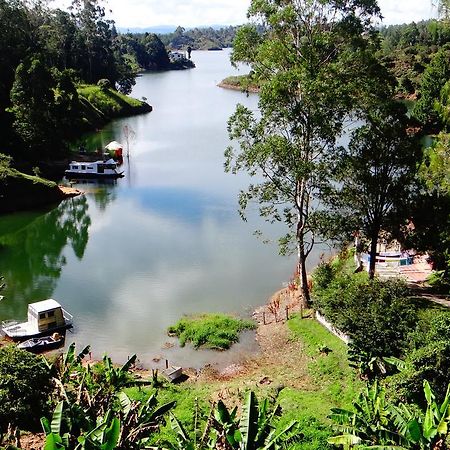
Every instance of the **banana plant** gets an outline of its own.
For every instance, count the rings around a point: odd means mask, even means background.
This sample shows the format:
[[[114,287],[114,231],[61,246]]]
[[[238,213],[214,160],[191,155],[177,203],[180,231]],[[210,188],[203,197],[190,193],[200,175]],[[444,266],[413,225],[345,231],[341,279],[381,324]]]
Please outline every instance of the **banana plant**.
[[[288,425],[278,432],[275,425],[275,418],[281,414],[281,407],[277,404],[271,411],[268,399],[259,404],[254,391],[249,391],[246,396],[239,427],[240,434],[239,445],[239,450],[276,450],[284,447],[290,443],[297,441],[301,436],[298,430],[296,421],[291,421]]]
[[[240,420],[237,416],[237,407],[230,411],[221,400],[213,406],[205,427],[202,439],[198,444],[192,440],[181,424],[174,415],[171,415],[172,430],[177,434],[177,447],[171,447],[171,450],[197,450],[204,449],[239,450],[276,450],[287,447],[302,438],[296,423],[294,420],[278,432],[274,420],[281,414],[281,409],[278,405],[272,409],[268,400],[258,403],[255,393],[251,390],[246,396]]]
[[[57,361],[56,365],[58,373],[58,378],[63,384],[68,382],[73,371],[76,369],[80,368],[82,362],[84,358],[88,355],[90,351],[90,347],[89,345],[85,347],[78,353],[76,353],[76,348],[75,343],[72,343],[64,354]]]
[[[41,423],[46,436],[46,440],[44,450],[112,450],[116,448],[119,442],[121,427],[120,419],[115,417],[111,409],[104,417],[98,418],[97,422],[93,428],[77,436],[71,435],[69,431],[61,435],[61,429],[63,418],[63,403],[62,401],[57,404],[53,414],[51,423],[45,418],[41,418]]]
[[[123,391],[117,395],[120,402],[120,415],[122,419],[122,431],[119,444],[120,447],[126,447],[130,449],[139,449],[144,447],[152,432],[155,432],[164,421],[167,413],[175,406],[176,402],[172,401],[159,406],[157,401],[156,394],[152,394],[145,402],[132,401]]]
[[[171,445],[170,450],[201,450],[208,449],[212,450],[217,449],[226,450],[236,448],[237,441],[234,437],[235,433],[239,433],[238,427],[239,423],[236,417],[237,407],[230,413],[222,401],[220,400],[217,405],[212,405],[211,410],[207,419],[201,438],[197,442],[197,428],[195,425],[194,437],[192,438],[174,414],[170,413],[170,422],[172,430],[175,434],[177,440],[176,445]]]
[[[114,450],[118,445],[121,433],[121,422],[116,416],[115,418],[112,410],[109,410],[104,418],[100,418],[96,427],[88,432],[78,437],[78,444],[75,448],[75,450]]]
[[[221,399],[212,411],[213,417],[211,430],[213,430],[212,437],[214,443],[222,441],[226,441],[232,448],[236,448],[238,446],[241,439],[241,434],[239,428],[239,422],[236,417],[237,413],[237,406],[230,412],[222,401]]]
[[[405,444],[405,440],[401,434],[397,432],[392,419],[390,407],[386,401],[384,390],[380,388],[376,380],[372,385],[367,387],[365,391],[360,394],[358,398],[353,404],[353,410],[349,410],[337,408],[331,409],[332,413],[329,417],[335,422],[337,431],[341,434],[327,439],[330,444],[342,446],[346,450],[354,448],[372,448],[388,450],[393,449],[404,449],[403,444]]]
[[[176,416],[170,413],[170,421],[171,427],[173,432],[175,432],[177,443],[176,441],[176,446],[172,446],[170,450],[198,450],[199,447],[196,444],[190,437],[181,423],[176,417]]]
[[[111,358],[105,355],[103,358],[103,361],[105,369],[105,373],[106,381],[117,389],[128,386],[130,382],[130,370],[136,362],[137,356],[138,355],[134,354],[120,367],[114,367]]]
[[[408,441],[417,448],[424,450],[437,447],[437,442],[446,437],[449,431],[448,427],[450,420],[450,384],[447,388],[446,394],[441,404],[437,404],[435,396],[427,380],[424,380],[424,394],[427,404],[426,410],[421,412],[411,409],[409,405],[403,403],[397,406],[392,406],[391,411],[395,424]]]
[[[51,422],[49,422],[47,418],[43,417],[41,419],[41,424],[43,429],[46,436],[46,440],[44,450],[52,450],[69,449],[69,440],[70,436],[69,433],[61,434],[61,429],[63,410],[63,400],[57,404],[53,413]]]
[[[381,376],[385,376],[393,372],[404,370],[406,364],[405,362],[395,357],[376,356],[371,353],[361,349],[352,344],[349,345],[348,353],[349,365],[357,369],[361,378],[366,380],[370,380]]]
[[[116,392],[126,387],[150,385],[151,381],[137,379],[132,373],[131,371],[137,359],[137,355],[133,354],[121,367],[115,367],[112,362],[111,358],[105,355],[103,358],[103,362],[106,384],[112,388]]]

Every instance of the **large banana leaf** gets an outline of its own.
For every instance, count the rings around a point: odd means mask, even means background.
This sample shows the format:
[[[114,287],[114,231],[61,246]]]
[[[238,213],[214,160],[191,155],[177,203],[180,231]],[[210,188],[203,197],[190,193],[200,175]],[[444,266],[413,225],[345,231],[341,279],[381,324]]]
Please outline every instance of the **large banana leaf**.
[[[246,396],[245,404],[244,404],[239,428],[241,433],[242,439],[240,447],[240,450],[253,450],[256,437],[258,429],[258,405],[255,393],[253,391],[249,391]]]
[[[101,450],[112,450],[117,447],[120,437],[121,428],[121,424],[119,418],[113,418],[109,427],[105,430],[103,438],[103,442],[101,446]]]

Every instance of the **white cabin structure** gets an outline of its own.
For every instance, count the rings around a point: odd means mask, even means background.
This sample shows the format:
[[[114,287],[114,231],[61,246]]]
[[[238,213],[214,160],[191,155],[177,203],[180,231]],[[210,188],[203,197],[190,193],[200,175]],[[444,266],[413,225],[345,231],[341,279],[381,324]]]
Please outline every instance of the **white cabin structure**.
[[[26,322],[10,321],[3,321],[1,329],[3,334],[14,339],[22,339],[51,334],[56,331],[72,327],[73,321],[73,316],[63,309],[61,305],[54,299],[48,299],[38,302],[32,303],[28,305],[28,317]]]
[[[116,178],[123,177],[123,173],[117,171],[117,163],[112,159],[105,161],[81,162],[73,161],[69,164],[69,168],[65,172],[66,177],[71,178]]]

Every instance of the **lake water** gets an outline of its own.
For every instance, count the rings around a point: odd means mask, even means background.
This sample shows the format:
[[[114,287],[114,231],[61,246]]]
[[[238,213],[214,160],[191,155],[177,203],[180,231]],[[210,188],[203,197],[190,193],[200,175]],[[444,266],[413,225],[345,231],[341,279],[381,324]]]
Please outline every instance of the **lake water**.
[[[146,97],[154,109],[152,113],[116,121],[86,139],[88,147],[104,146],[112,139],[125,143],[123,127],[127,124],[136,134],[130,141],[130,160],[123,165],[126,177],[110,184],[78,184],[86,195],[65,201],[55,208],[43,211],[12,214],[0,218],[0,274],[4,275],[7,286],[2,293],[5,297],[0,303],[0,319],[25,318],[28,303],[52,297],[58,300],[74,315],[75,327],[67,336],[66,343],[91,344],[94,358],[107,353],[117,361],[122,361],[135,352],[144,366],[156,366],[151,360],[156,357],[167,358],[175,364],[198,367],[206,363],[226,362],[256,347],[251,332],[230,352],[196,351],[190,348],[168,347],[167,327],[185,314],[221,311],[247,315],[257,306],[263,303],[291,277],[295,266],[293,258],[279,257],[276,242],[264,244],[252,234],[261,227],[269,238],[274,238],[285,231],[282,225],[267,225],[257,216],[256,205],[250,213],[248,222],[243,222],[237,212],[237,195],[251,180],[244,174],[236,176],[223,172],[224,150],[229,144],[225,123],[239,101],[256,110],[258,97],[216,87],[218,82],[235,71],[229,63],[229,52],[192,52],[197,69],[146,74],[138,78],[132,95],[138,98]],[[310,264],[317,263],[317,255],[311,258]]]

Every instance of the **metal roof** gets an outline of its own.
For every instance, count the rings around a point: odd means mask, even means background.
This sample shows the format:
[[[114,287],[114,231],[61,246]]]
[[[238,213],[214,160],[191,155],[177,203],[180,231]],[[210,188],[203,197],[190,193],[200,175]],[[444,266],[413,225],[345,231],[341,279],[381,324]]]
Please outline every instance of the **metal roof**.
[[[38,312],[43,312],[56,309],[61,307],[61,306],[56,300],[52,299],[49,299],[45,300],[29,304],[28,307],[33,309]]]

